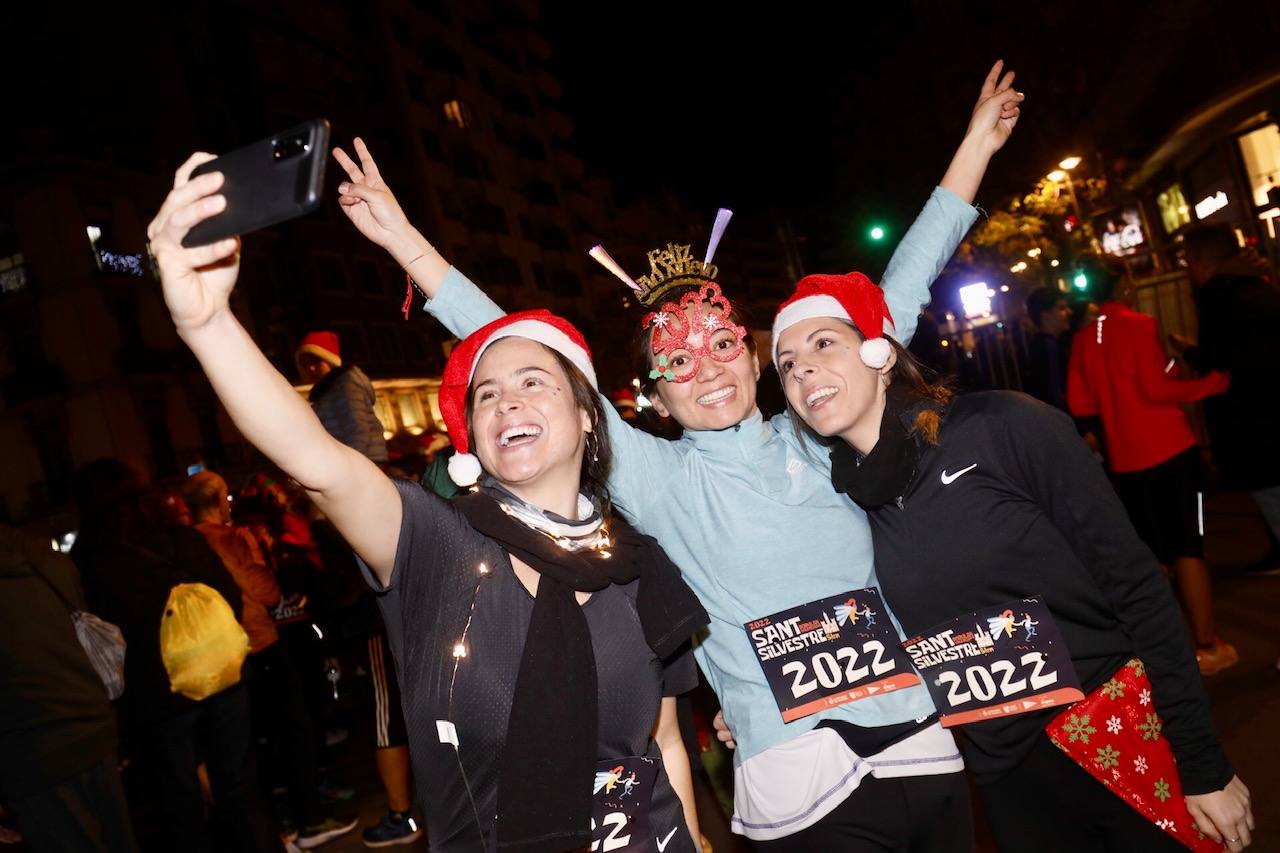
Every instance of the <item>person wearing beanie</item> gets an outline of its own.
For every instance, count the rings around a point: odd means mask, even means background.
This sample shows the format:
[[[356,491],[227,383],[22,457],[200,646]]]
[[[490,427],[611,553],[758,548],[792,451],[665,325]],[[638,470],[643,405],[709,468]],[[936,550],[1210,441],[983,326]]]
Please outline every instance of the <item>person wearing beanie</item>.
[[[1066,415],[1021,393],[997,391],[953,397],[947,388],[926,382],[912,356],[882,334],[891,319],[880,288],[860,274],[804,277],[774,318],[774,355],[790,410],[814,433],[832,441],[832,482],[865,510],[871,525],[881,585],[911,644],[923,646],[945,626],[993,625],[990,654],[958,663],[973,687],[961,694],[959,683],[938,689],[940,711],[963,707],[969,716],[954,720],[967,739],[966,757],[1000,850],[1184,850],[1181,840],[1194,850],[1244,849],[1254,825],[1246,790],[1222,752],[1186,629],[1153,554],[1139,539],[1105,476]],[[1075,681],[1074,695],[1046,703],[1019,692],[1039,676],[1064,687]],[[1033,666],[1047,660],[1046,634],[1059,634],[1058,668],[1043,674]],[[995,625],[1018,631],[1008,660],[996,660],[1005,642]],[[960,673],[927,669],[923,677],[943,685]],[[1002,686],[984,696],[975,669]],[[1043,604],[1035,620],[1017,609]]]
[[[676,442],[647,434],[605,409],[616,455],[608,488],[621,513],[668,549],[710,614],[711,627],[694,654],[739,737],[735,755],[733,828],[762,850],[842,849],[861,844],[957,853],[974,849],[968,791],[954,738],[937,724],[934,705],[921,685],[846,698],[788,720],[745,625],[773,615],[877,584],[866,515],[831,486],[825,459],[801,447],[789,415],[764,420],[755,401],[759,370],[754,339],[718,281],[713,256],[729,212],[718,214],[705,254],[674,244],[649,253],[650,273],[636,281],[621,273],[633,299],[649,310],[640,324],[643,392],[660,415],[671,417],[684,431]],[[971,204],[990,159],[1011,135],[1023,98],[998,62],[986,77],[963,139],[940,183],[893,255],[885,274],[886,290],[901,339],[908,340],[931,285],[978,214]],[[463,337],[503,313],[408,222],[363,141],[356,139],[358,164],[338,148],[333,154],[349,178],[339,186],[340,204],[358,230],[391,254],[428,298],[426,308],[452,332]],[[592,257],[613,263],[600,249]]]
[[[388,454],[383,428],[375,412],[376,393],[370,379],[357,365],[343,363],[338,336],[331,331],[315,331],[305,336],[295,353],[295,361],[302,381],[312,384],[308,399],[326,430],[341,442],[359,451],[378,464],[387,464]]]
[[[362,454],[333,438],[254,344],[227,305],[239,269],[236,240],[185,250],[180,243],[191,226],[209,216],[220,175],[191,178],[192,170],[209,156],[196,154],[178,171],[173,190],[148,230],[170,316],[241,433],[283,471],[298,481],[360,556],[368,583],[377,591],[400,681],[417,791],[433,850],[442,853],[501,849],[525,853],[587,848],[624,829],[638,848],[693,853],[699,848],[689,765],[675,716],[675,696],[697,684],[688,640],[708,618],[663,550],[612,512],[604,486],[612,453],[587,344],[569,323],[542,310],[500,318],[458,344],[446,365],[439,404],[459,456],[471,456],[474,466],[455,466],[459,480],[480,473],[475,492],[448,502],[408,481],[393,481]]]

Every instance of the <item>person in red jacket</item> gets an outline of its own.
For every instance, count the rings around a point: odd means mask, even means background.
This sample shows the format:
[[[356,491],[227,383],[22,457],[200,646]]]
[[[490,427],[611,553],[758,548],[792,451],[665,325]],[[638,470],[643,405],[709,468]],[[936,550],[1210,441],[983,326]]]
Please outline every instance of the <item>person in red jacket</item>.
[[[1155,319],[1130,308],[1134,288],[1125,268],[1115,261],[1089,261],[1086,272],[1101,303],[1098,319],[1085,324],[1074,338],[1068,370],[1067,403],[1075,417],[1097,416],[1102,420],[1113,483],[1139,535],[1166,569],[1172,569],[1197,648],[1197,658],[1202,674],[1210,676],[1238,661],[1235,649],[1215,636],[1209,573],[1203,550],[1203,487],[1198,443],[1181,406],[1226,391],[1230,380],[1226,374],[1214,371],[1199,379],[1181,379],[1174,361],[1166,356]]]

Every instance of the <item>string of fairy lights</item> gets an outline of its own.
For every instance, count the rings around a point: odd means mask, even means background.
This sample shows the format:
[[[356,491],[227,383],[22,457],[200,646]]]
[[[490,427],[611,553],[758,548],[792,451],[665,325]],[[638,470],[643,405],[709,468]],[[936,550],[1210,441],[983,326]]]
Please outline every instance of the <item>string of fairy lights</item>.
[[[477,580],[473,590],[469,611],[461,635],[452,646],[453,665],[447,695],[446,719],[436,721],[440,741],[453,746],[456,760],[480,838],[484,841],[485,834],[469,780],[461,758],[456,725],[453,721],[454,693],[457,677],[461,664],[468,656],[467,638],[474,619],[479,593],[483,584],[493,574],[486,562],[479,562],[476,569]],[[542,530],[538,531],[566,551],[577,551],[586,550],[598,552],[605,559],[611,558],[612,543],[606,521],[595,531],[590,541],[580,538],[576,539]],[[506,504],[498,504],[509,515],[516,515]]]

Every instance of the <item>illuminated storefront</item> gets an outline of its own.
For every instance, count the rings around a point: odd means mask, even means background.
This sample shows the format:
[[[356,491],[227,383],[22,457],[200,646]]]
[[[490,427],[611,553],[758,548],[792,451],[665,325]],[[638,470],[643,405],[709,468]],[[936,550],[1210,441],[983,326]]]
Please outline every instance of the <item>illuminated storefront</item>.
[[[1200,224],[1226,224],[1234,229],[1242,243],[1253,244],[1280,271],[1280,70],[1224,93],[1189,116],[1140,164],[1126,185],[1141,199],[1150,228],[1146,237],[1155,254],[1155,271],[1172,272],[1179,269],[1177,257],[1181,233]]]

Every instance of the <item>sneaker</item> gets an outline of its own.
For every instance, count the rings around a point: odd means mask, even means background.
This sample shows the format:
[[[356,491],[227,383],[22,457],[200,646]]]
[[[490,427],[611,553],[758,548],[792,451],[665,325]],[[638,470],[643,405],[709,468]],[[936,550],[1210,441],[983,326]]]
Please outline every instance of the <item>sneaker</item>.
[[[1239,659],[1238,653],[1234,647],[1216,637],[1213,645],[1208,648],[1197,648],[1196,653],[1197,660],[1202,676],[1211,676],[1237,663]]]
[[[333,839],[342,836],[356,828],[359,822],[357,818],[351,817],[336,818],[331,816],[318,824],[301,828],[296,843],[300,849],[309,849],[317,847]]]
[[[411,843],[421,836],[422,832],[413,817],[407,813],[398,815],[389,811],[383,815],[377,824],[364,830],[362,834],[364,844],[369,847],[384,847]]]

